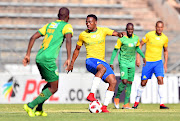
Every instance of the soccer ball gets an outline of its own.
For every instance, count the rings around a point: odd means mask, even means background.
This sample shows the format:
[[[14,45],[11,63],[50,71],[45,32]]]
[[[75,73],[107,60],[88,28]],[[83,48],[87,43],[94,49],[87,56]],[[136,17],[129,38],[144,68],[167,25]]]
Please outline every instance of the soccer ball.
[[[92,113],[101,113],[103,111],[101,110],[102,104],[98,101],[94,101],[90,103],[89,106],[89,111]]]

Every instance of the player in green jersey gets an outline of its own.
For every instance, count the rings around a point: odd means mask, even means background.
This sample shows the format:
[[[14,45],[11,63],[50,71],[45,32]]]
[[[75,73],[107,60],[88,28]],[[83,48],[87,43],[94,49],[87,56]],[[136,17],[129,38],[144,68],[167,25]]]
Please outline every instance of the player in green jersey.
[[[71,38],[73,34],[73,29],[71,25],[67,23],[69,19],[69,9],[65,7],[63,7],[59,9],[58,18],[58,20],[52,22],[48,24],[47,24],[43,27],[31,37],[29,43],[26,55],[23,60],[23,65],[25,66],[30,63],[30,57],[31,49],[36,39],[42,36],[45,36],[42,44],[39,51],[38,52],[36,58],[36,63],[41,75],[42,79],[46,79],[44,80],[48,82],[47,83],[42,90],[41,94],[35,99],[31,102],[27,104],[24,105],[24,108],[30,117],[34,117],[35,115],[40,116],[47,116],[47,113],[43,112],[42,106],[45,101],[58,90],[58,85],[59,75],[58,70],[56,64],[56,59],[58,56],[60,48],[64,40],[65,37],[66,39],[67,59],[64,64],[64,66],[69,66],[71,57]],[[34,112],[33,110],[37,105],[37,107]]]
[[[111,68],[114,69],[113,64],[114,58],[115,58],[119,48],[120,50],[118,57],[119,64],[121,77],[122,82],[118,85],[118,91],[115,98],[114,97],[114,102],[115,108],[119,109],[119,97],[126,85],[125,95],[125,99],[123,107],[123,109],[131,109],[128,102],[129,102],[130,95],[131,91],[131,86],[134,79],[135,69],[135,57],[136,51],[140,54],[143,59],[144,64],[146,64],[146,60],[144,55],[142,51],[140,50],[139,45],[140,45],[139,38],[137,35],[133,34],[134,29],[134,25],[132,23],[128,23],[126,26],[127,36],[121,37],[123,38],[118,38],[117,42],[113,51],[112,54],[111,58],[110,63]]]

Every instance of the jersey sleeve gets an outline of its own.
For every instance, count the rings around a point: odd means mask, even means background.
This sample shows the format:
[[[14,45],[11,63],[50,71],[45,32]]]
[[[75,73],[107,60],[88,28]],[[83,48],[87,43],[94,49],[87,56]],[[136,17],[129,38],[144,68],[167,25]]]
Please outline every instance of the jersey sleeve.
[[[105,35],[109,35],[112,36],[113,32],[115,31],[111,29],[104,27],[106,28],[102,28],[105,29],[103,31],[107,34]]]
[[[117,41],[117,42],[114,48],[116,49],[120,49],[122,44],[121,40],[120,39],[119,37]]]
[[[138,41],[136,45],[137,46],[141,45],[140,44],[139,38],[138,37]]]
[[[77,42],[77,45],[82,46],[83,44],[83,39],[82,32],[79,36],[79,38]]]
[[[71,33],[73,37],[73,29],[71,24],[66,24],[63,29],[62,31],[63,35],[70,33]]]
[[[46,36],[46,29],[48,25],[47,23],[46,25],[45,25],[37,31],[39,32],[39,33],[44,36],[45,34]]]
[[[168,39],[167,37],[164,45],[164,47],[168,47]]]
[[[142,41],[145,43],[147,43],[149,39],[148,33],[147,35],[146,33],[145,37],[142,38]]]

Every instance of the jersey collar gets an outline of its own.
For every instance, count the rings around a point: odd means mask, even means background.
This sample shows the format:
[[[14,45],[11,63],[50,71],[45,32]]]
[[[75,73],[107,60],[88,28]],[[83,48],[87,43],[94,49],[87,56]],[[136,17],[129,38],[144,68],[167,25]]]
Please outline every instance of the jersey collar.
[[[132,34],[133,35],[129,38],[132,38],[134,38],[134,34]],[[124,37],[128,38],[130,37],[128,37],[127,35]]]

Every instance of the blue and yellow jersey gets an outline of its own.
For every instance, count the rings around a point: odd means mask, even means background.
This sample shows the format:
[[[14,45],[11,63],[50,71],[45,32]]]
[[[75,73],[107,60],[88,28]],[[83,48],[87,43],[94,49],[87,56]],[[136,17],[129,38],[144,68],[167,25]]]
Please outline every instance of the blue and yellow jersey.
[[[108,35],[112,35],[114,31],[115,30],[112,30],[108,28],[101,27],[97,27],[97,31],[93,32],[90,32],[89,34],[88,30],[83,31],[79,36],[79,40],[77,41],[77,45],[82,46],[84,43],[85,45],[87,54],[87,58],[95,58],[105,61],[105,37]]]
[[[55,20],[57,21],[52,22],[48,24],[47,24],[40,29],[39,30],[38,32],[43,36],[44,36],[44,39],[39,51],[36,57],[36,61],[40,63],[41,62],[45,62],[54,61],[57,57],[59,53],[60,48],[64,40],[65,36],[65,34],[71,33],[73,36],[73,29],[71,25],[64,21],[60,20]]]
[[[147,61],[157,61],[162,59],[162,53],[163,47],[168,47],[168,38],[163,32],[159,37],[156,33],[156,31],[150,31],[152,32],[148,32],[142,40],[145,44],[146,42],[146,48],[145,57]]]

